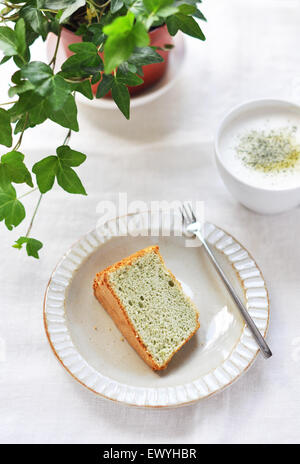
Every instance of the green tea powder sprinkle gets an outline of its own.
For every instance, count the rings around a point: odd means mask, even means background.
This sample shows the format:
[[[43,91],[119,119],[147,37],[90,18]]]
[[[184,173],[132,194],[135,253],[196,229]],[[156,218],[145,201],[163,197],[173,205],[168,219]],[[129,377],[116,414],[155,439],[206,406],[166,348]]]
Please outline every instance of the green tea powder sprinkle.
[[[268,131],[270,132],[253,130],[241,136],[239,145],[236,148],[237,154],[245,165],[253,169],[269,173],[274,172],[282,172],[294,168],[300,157],[300,147],[295,142],[295,135],[297,131],[297,127],[292,127]]]

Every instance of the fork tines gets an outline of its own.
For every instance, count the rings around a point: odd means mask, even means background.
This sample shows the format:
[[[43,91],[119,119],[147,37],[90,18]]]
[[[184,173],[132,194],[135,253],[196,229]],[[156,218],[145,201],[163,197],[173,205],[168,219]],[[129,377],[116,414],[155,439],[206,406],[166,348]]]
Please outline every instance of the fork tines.
[[[184,221],[185,221],[189,224],[197,221],[190,202],[188,201],[184,202],[183,201],[181,208],[181,213]]]

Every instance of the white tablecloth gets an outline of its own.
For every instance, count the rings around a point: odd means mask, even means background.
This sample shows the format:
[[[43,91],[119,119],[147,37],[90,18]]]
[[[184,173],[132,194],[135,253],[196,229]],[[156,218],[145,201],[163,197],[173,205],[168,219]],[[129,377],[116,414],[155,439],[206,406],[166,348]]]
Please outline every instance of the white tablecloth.
[[[187,56],[181,80],[160,99],[132,111],[131,122],[127,121],[116,111],[80,107],[80,133],[72,136],[71,146],[88,154],[88,161],[79,169],[89,197],[68,195],[58,188],[44,196],[31,234],[45,243],[39,262],[10,247],[11,243],[26,231],[26,223],[10,234],[1,223],[0,343],[0,441],[14,443],[196,443],[300,442],[300,303],[299,266],[300,208],[272,218],[259,216],[243,208],[228,194],[219,177],[213,162],[213,135],[219,120],[228,109],[246,99],[276,96],[300,101],[300,2],[296,0],[208,0],[202,5],[209,21],[204,28],[208,38],[206,44],[187,39]],[[42,319],[42,300],[49,275],[59,258],[77,238],[94,227],[97,221],[96,206],[102,198],[112,198],[116,192],[127,192],[129,199],[192,199],[205,201],[207,217],[232,233],[253,253],[262,269],[269,287],[271,299],[271,320],[268,339],[274,352],[274,357],[265,362],[260,356],[251,370],[229,389],[196,405],[175,410],[144,410],[128,408],[97,397],[72,380],[57,362],[46,340]],[[22,148],[31,165],[40,157],[51,154],[62,141],[66,131],[50,122],[26,133]],[[5,86],[11,65],[7,64],[1,71],[1,102],[5,97]],[[37,200],[37,193],[23,199],[29,212]],[[36,49],[37,57],[42,51],[40,44]]]

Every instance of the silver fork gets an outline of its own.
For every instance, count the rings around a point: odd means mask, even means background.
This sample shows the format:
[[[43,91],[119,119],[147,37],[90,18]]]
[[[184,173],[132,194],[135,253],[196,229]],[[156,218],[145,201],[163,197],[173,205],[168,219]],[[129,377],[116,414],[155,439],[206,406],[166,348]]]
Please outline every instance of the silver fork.
[[[187,231],[196,236],[201,242],[205,251],[220,277],[232,298],[236,304],[260,348],[262,353],[265,358],[271,358],[272,353],[264,338],[257,327],[246,308],[220,266],[213,253],[206,241],[201,231],[201,223],[197,221],[190,203],[184,204],[183,202],[181,209],[182,217],[187,226]]]

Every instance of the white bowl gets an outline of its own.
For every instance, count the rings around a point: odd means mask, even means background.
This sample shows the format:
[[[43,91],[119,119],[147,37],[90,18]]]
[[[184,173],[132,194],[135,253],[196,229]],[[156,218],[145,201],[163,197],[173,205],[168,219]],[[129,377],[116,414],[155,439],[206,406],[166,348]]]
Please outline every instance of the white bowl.
[[[254,127],[254,122],[261,124],[265,121],[271,128],[273,123],[278,126],[280,121],[286,120],[288,125],[291,120],[300,128],[300,107],[293,103],[287,101],[271,99],[258,100],[250,101],[236,107],[226,115],[219,126],[215,140],[215,153],[217,166],[223,181],[229,191],[241,204],[254,211],[261,214],[278,214],[293,208],[300,204],[300,173],[290,185],[267,186],[255,185],[251,179],[247,180],[240,178],[231,166],[226,163],[225,155],[225,145],[231,137],[237,136],[240,131],[242,126]]]

